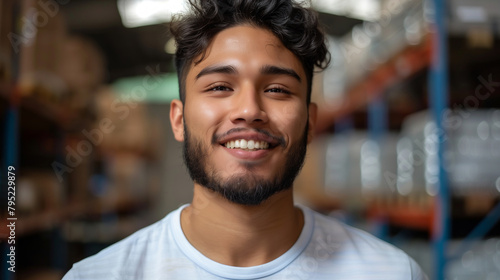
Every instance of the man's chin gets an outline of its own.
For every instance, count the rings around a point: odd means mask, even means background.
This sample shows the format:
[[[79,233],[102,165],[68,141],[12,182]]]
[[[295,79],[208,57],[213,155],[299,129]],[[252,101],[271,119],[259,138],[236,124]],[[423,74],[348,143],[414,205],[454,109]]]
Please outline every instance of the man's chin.
[[[233,176],[229,179],[215,183],[216,182],[209,182],[203,186],[217,193],[229,201],[240,205],[253,206],[259,205],[275,194],[282,191],[291,188],[278,185],[275,181],[263,180],[250,175],[245,175],[243,176]]]

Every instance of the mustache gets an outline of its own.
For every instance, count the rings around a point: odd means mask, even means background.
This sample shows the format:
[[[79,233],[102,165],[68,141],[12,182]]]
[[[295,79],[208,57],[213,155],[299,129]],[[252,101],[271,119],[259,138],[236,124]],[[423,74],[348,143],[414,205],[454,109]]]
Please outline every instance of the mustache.
[[[246,131],[250,131],[265,135],[266,136],[276,141],[280,146],[284,147],[286,146],[286,142],[283,136],[277,136],[268,131],[264,129],[255,128],[249,129],[250,128],[245,128],[239,127],[241,128],[234,128],[227,131],[221,134],[214,134],[212,137],[212,144],[217,144],[221,138],[228,136],[231,134]]]

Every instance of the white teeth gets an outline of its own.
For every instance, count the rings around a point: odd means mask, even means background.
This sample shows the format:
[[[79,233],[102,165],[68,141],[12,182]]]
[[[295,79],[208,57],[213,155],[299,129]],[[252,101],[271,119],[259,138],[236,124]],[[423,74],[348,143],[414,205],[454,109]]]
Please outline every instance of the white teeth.
[[[241,140],[240,141],[240,148],[245,149],[247,148],[247,141],[243,139]]]
[[[254,149],[254,141],[253,140],[249,140],[247,146],[247,148],[251,150]]]
[[[226,143],[225,142],[225,147],[230,149],[234,149],[236,148],[252,150],[263,149],[268,149],[270,144],[264,141],[260,141],[250,140],[241,139],[239,140],[230,141]]]

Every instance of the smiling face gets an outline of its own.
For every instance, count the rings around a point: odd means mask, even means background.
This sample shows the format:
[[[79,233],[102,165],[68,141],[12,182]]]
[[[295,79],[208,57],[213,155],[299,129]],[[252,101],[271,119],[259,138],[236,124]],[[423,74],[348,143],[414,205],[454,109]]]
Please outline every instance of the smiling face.
[[[289,188],[303,163],[307,142],[310,141],[316,112],[315,104],[307,104],[307,82],[303,67],[297,57],[282,45],[279,39],[267,30],[245,25],[226,29],[217,34],[208,48],[204,59],[196,65],[192,63],[186,77],[186,98],[184,104],[177,100],[171,104],[171,120],[175,138],[179,141],[185,141],[185,159],[190,173],[195,183],[214,190],[236,203],[254,205],[258,204],[276,192]]]

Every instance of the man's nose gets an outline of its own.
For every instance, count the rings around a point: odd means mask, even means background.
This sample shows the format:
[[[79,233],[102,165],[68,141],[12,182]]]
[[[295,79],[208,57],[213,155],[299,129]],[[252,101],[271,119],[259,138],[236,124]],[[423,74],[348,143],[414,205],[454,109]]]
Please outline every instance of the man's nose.
[[[230,118],[233,123],[240,122],[245,122],[248,124],[257,123],[265,123],[268,121],[268,117],[262,105],[262,97],[256,88],[252,86],[247,86],[242,88],[242,90],[235,95],[231,105],[232,107]]]

